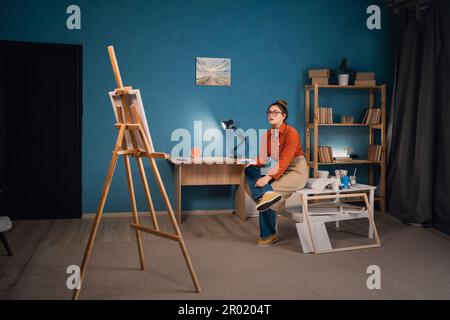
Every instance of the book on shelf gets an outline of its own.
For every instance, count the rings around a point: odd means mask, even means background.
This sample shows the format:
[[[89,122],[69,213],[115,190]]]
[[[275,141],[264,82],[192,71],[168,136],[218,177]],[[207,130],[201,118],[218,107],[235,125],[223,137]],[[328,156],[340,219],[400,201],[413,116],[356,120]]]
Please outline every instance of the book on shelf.
[[[371,144],[369,145],[368,154],[368,160],[371,161],[380,162],[382,159],[382,147],[381,145]]]
[[[373,72],[357,72],[356,75],[356,80],[360,81],[371,80],[375,80],[375,73]]]
[[[332,163],[333,161],[333,154],[332,147],[330,146],[320,146],[318,147],[319,161],[321,163]]]
[[[323,108],[319,108],[319,124],[333,124],[333,117],[332,108],[325,107]]]
[[[330,70],[328,69],[312,69],[308,71],[309,78],[329,78],[330,76]]]
[[[370,108],[366,109],[362,122],[364,124],[370,125],[374,125],[381,124],[382,113],[382,109],[380,108]]]

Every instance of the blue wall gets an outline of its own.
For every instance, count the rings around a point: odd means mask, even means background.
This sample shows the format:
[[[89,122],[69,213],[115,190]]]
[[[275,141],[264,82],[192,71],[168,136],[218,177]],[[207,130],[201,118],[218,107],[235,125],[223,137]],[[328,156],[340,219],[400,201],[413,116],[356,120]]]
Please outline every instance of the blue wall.
[[[115,85],[108,58],[106,47],[111,44],[115,46],[125,83],[141,90],[156,150],[170,153],[174,144],[170,140],[172,131],[177,128],[192,129],[194,120],[204,120],[204,128],[217,127],[217,121],[230,118],[239,120],[243,128],[266,128],[265,109],[269,103],[281,97],[290,103],[290,122],[304,136],[304,87],[308,68],[336,67],[341,57],[348,56],[350,66],[356,70],[376,72],[378,81],[390,84],[393,67],[393,54],[391,18],[382,0],[208,0],[148,0],[120,1],[116,0],[76,1],[82,11],[82,31],[69,31],[66,27],[66,8],[74,2],[46,0],[3,0],[0,9],[0,39],[7,40],[83,44],[84,55],[83,173],[83,212],[95,212],[115,138],[114,121],[107,94]],[[232,87],[199,87],[195,85],[195,62],[197,56],[232,58]],[[187,190],[183,203],[184,209],[224,209],[233,207],[231,187],[199,188]],[[336,116],[353,114],[357,119],[361,114],[362,107],[368,105],[368,97],[360,92],[329,92],[319,104],[332,106]],[[340,146],[351,145],[362,158],[367,152],[367,129],[342,128],[324,130],[320,143]],[[105,211],[129,211],[130,207],[123,167],[120,162]],[[377,3],[382,9],[382,30],[371,31],[366,28],[366,7]],[[167,163],[160,162],[160,169],[170,195],[173,195],[173,171]],[[140,209],[146,208],[141,189],[137,187]],[[158,209],[163,209],[162,200],[154,191]]]

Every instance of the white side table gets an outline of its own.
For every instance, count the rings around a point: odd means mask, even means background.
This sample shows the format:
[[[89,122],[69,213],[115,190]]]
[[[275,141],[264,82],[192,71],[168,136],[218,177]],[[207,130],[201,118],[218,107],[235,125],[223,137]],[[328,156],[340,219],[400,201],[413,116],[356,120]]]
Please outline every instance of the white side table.
[[[315,253],[325,253],[368,248],[381,247],[380,241],[373,217],[374,207],[374,195],[375,187],[361,184],[357,184],[348,189],[334,191],[330,189],[326,189],[322,191],[318,190],[305,188],[296,192],[294,205],[290,202],[286,207],[284,214],[288,214],[296,223],[297,230],[301,244],[304,253],[314,252]],[[375,235],[375,244],[360,246],[333,249],[325,225],[326,222],[336,222],[338,228],[340,221],[356,219],[360,219],[365,218],[369,220],[369,238],[372,239]],[[362,198],[365,203],[365,207],[360,207],[349,206],[344,203],[340,202],[340,198]],[[312,200],[329,200],[332,202],[313,204],[308,204]]]

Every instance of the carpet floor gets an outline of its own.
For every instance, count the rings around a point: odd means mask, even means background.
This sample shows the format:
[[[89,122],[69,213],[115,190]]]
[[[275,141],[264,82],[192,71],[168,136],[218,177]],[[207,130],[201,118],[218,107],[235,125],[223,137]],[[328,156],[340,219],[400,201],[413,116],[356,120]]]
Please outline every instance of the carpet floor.
[[[279,217],[279,230],[282,240],[269,248],[259,248],[255,244],[258,233],[258,219],[253,218],[245,222],[232,215],[186,216],[181,227],[182,232],[203,290],[201,294],[195,293],[187,268],[177,243],[150,235],[144,235],[146,270],[140,271],[134,231],[129,226],[131,219],[126,217],[104,218],[101,224],[81,294],[81,299],[279,299],[450,299],[450,237],[431,229],[422,229],[405,225],[389,215],[376,212],[376,221],[382,243],[381,248],[317,255],[302,253],[295,226],[292,222],[283,217]],[[13,229],[6,233],[15,256],[7,257],[0,245],[0,299],[71,299],[71,292],[66,286],[68,265],[80,265],[93,219],[74,220],[15,221]],[[338,230],[332,225],[328,225],[333,246],[368,243],[367,234],[367,222],[360,221],[345,221]],[[367,268],[372,265],[379,266],[381,271],[381,290],[369,290],[367,286]],[[170,225],[165,217],[161,217],[161,226],[168,231]],[[150,218],[141,218],[143,225],[150,225]]]

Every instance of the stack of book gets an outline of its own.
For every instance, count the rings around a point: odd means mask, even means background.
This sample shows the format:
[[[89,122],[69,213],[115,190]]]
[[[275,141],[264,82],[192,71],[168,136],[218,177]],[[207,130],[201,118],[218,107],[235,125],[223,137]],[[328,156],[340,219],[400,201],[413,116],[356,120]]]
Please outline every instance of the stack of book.
[[[356,75],[355,86],[376,86],[375,73],[371,72],[358,72]]]
[[[309,70],[309,77],[311,80],[311,84],[313,85],[316,83],[322,85],[329,85],[330,71],[329,69],[315,69],[313,70]]]
[[[333,124],[333,117],[332,108],[325,107],[323,108],[319,108],[319,124]]]
[[[319,146],[318,148],[319,158],[319,162],[322,163],[330,163],[334,162],[333,155],[332,147],[330,146]]]
[[[377,108],[368,108],[366,111],[362,121],[363,124],[367,124],[372,125],[381,124],[382,110],[383,109]]]
[[[377,145],[371,144],[369,145],[368,154],[368,159],[369,161],[373,161],[380,162],[382,159],[382,149],[381,145]]]

